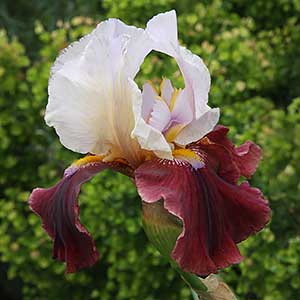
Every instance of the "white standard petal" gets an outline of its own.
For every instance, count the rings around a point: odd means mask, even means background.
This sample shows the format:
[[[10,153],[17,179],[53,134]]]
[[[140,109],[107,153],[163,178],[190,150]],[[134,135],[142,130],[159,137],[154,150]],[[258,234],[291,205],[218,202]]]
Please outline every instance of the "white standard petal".
[[[144,29],[138,28],[134,26],[129,26],[118,20],[115,20],[116,24],[116,34],[119,35],[127,36],[128,40],[127,45],[125,50],[124,48],[124,55],[126,63],[126,72],[130,78],[134,78],[138,72],[142,63],[143,63],[145,57],[151,52],[152,48],[151,49],[152,44],[147,33],[146,33]]]
[[[71,150],[82,153],[88,153],[105,154],[112,151],[115,156],[119,155],[133,164],[137,164],[139,159],[140,147],[136,140],[131,138],[131,133],[134,128],[135,122],[133,107],[134,98],[142,98],[141,92],[128,82],[134,76],[145,56],[151,50],[147,41],[147,34],[141,29],[126,25],[118,20],[111,19],[100,24],[92,33],[69,48],[59,57],[54,65],[49,83],[49,99],[45,118],[48,126],[54,126],[63,144]],[[132,53],[136,54],[133,58]]]
[[[210,75],[208,70],[201,58],[191,52],[184,47],[179,46],[177,35],[177,23],[176,12],[173,10],[169,12],[159,14],[151,19],[147,24],[146,31],[150,36],[153,41],[153,49],[167,54],[175,58],[183,75],[185,83],[185,90],[188,95],[187,99],[188,101],[187,105],[190,105],[193,111],[195,119],[198,119],[206,110],[208,99],[208,95],[210,87]]]
[[[48,126],[54,126],[62,144],[66,147],[76,152],[83,153],[91,152],[97,143],[99,134],[102,129],[101,124],[98,124],[98,112],[101,111],[101,102],[99,101],[100,93],[87,76],[83,73],[79,73],[76,65],[69,64],[65,66],[57,73],[52,78],[49,85],[49,100],[46,111],[45,119]]]
[[[180,131],[180,132],[175,139],[175,143],[181,146],[184,146],[193,142],[197,141],[203,137],[208,133],[213,130],[219,119],[219,115],[220,113],[218,108],[212,108],[214,109],[209,108],[199,119],[195,120],[194,120]]]
[[[153,49],[167,54],[173,57],[178,50],[177,22],[176,11],[174,10],[167,12],[158,14],[148,21],[146,28],[146,32],[150,34],[153,44]]]
[[[184,47],[180,46],[179,55],[177,59],[177,62],[183,75],[185,84],[185,88],[189,94],[190,98],[194,100],[195,118],[198,119],[206,110],[207,105],[208,101],[208,95],[210,88],[210,84],[211,80],[209,71],[203,61],[200,57],[194,54],[189,50]]]
[[[60,54],[55,61],[55,62],[51,68],[50,74],[50,78],[51,77],[57,72],[68,62],[75,62],[81,57],[82,53],[90,40],[90,39],[92,35],[88,34],[80,39],[79,41],[76,41],[72,43],[66,48],[62,50]]]

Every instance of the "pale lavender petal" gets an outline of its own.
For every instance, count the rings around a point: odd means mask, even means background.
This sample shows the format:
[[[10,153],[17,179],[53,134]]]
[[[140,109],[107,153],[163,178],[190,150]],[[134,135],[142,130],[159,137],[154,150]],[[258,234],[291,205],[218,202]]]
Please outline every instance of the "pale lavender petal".
[[[174,92],[174,89],[170,80],[165,78],[164,78],[162,83],[161,86],[161,97],[165,100],[168,105],[170,104],[170,101]]]
[[[133,108],[135,119],[135,125],[134,129],[131,134],[131,138],[137,140],[141,147],[146,150],[153,151],[158,157],[162,158],[171,159],[173,158],[171,149],[163,134],[158,130],[147,123],[142,117],[142,97],[134,97],[132,100]],[[132,81],[130,84],[136,87],[137,94],[139,90],[136,84]]]
[[[215,127],[219,119],[219,109],[217,108],[212,108],[214,109],[210,109],[202,115],[199,119],[195,120],[194,120],[184,128],[181,131],[178,135],[175,140],[176,143],[183,146],[191,143],[197,141],[211,131],[211,129]]]
[[[153,87],[149,83],[145,83],[143,86],[142,97],[142,116],[146,123],[149,118],[153,108],[153,106],[156,100],[155,99],[157,96],[157,94]]]
[[[189,104],[189,102],[187,98],[187,94],[185,90],[184,90],[180,92],[179,93],[175,101],[174,107],[171,113],[171,120],[176,123],[179,124],[186,124],[190,123],[193,119],[193,111]]]
[[[183,75],[185,83],[185,90],[190,94],[189,99],[190,97],[194,100],[195,118],[199,119],[198,118],[207,110],[208,95],[210,88],[210,75],[209,71],[201,58],[194,54],[190,51],[184,47],[180,47],[179,53],[177,57],[177,62]]]
[[[153,49],[167,54],[173,57],[179,49],[177,33],[177,19],[175,10],[167,12],[158,14],[148,21],[146,29],[146,32],[148,32],[153,40]]]
[[[151,116],[149,120],[149,124],[158,130],[162,132],[163,132],[166,127],[167,127],[169,123],[171,118],[171,114],[169,108],[166,103],[162,100],[156,100],[153,107],[153,112],[152,110]]]
[[[173,10],[168,12],[157,15],[150,20],[147,25],[146,31],[153,40],[153,49],[167,54],[175,58],[183,75],[185,84],[185,89],[189,95],[187,98],[189,105],[192,107],[196,120],[207,110],[208,94],[210,87],[210,75],[208,70],[201,58],[194,54],[184,47],[179,46],[177,35],[177,23],[176,12]]]

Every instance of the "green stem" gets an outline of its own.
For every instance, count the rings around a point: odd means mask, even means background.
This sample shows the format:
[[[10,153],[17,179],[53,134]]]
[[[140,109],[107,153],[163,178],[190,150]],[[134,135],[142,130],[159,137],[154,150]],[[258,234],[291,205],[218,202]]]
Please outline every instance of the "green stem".
[[[170,263],[173,268],[179,273],[182,278],[192,290],[198,294],[200,293],[207,292],[207,288],[203,283],[199,277],[191,273],[188,273],[181,270],[174,261],[171,261]]]
[[[192,289],[191,288],[191,292],[194,300],[199,300],[199,298],[195,291]]]

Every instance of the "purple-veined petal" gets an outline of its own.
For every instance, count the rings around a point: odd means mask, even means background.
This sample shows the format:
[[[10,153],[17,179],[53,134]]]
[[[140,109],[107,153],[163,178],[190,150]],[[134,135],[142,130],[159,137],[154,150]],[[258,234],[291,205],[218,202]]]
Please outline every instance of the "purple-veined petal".
[[[151,116],[149,120],[149,124],[153,127],[162,132],[165,130],[171,119],[171,114],[168,105],[162,100],[156,100],[153,106],[153,112],[152,110]]]
[[[203,138],[197,145],[191,145],[190,148],[196,151],[204,152],[206,155],[206,159],[212,169],[214,169],[217,174],[222,178],[228,182],[234,184],[236,184],[241,175],[240,171],[231,154],[223,145],[219,144],[212,143],[207,139]]]
[[[42,226],[54,242],[53,247],[53,258],[66,263],[66,272],[69,273],[75,272],[82,268],[92,266],[99,258],[99,254],[96,248],[94,240],[84,226],[79,222],[79,208],[77,200],[80,190],[81,185],[87,181],[93,176],[99,172],[107,168],[113,168],[124,173],[129,173],[129,167],[120,163],[104,163],[95,159],[96,157],[91,156],[83,159],[86,163],[78,165],[73,165],[66,169],[64,176],[55,186],[46,189],[42,188],[37,188],[33,190],[29,200],[30,208],[42,218]]]
[[[169,159],[173,158],[171,149],[163,134],[158,130],[152,126],[146,123],[146,122],[142,116],[142,99],[136,96],[133,100],[133,108],[135,119],[135,127],[131,133],[131,137],[137,139],[142,149],[152,151],[159,157]],[[138,90],[138,88],[132,80],[131,84]]]

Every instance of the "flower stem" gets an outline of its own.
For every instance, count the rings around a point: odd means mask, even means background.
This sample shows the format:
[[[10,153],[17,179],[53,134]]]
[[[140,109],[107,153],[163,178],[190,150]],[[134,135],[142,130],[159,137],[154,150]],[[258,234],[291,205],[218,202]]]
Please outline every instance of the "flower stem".
[[[191,288],[192,297],[193,295],[193,300],[199,300],[199,298],[195,291],[192,289]]]
[[[191,273],[189,273],[182,271],[174,261],[171,261],[170,263],[173,268],[174,269],[179,273],[182,278],[191,289],[198,294],[200,293],[207,292],[207,288],[204,284],[199,277]]]

